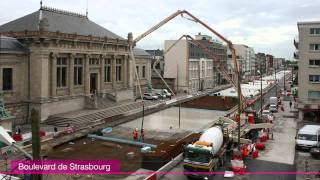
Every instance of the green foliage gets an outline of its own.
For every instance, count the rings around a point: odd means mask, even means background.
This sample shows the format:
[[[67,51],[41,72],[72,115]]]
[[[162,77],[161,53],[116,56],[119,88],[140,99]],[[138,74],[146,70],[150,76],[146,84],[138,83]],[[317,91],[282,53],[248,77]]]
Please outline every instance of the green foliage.
[[[12,117],[11,116],[6,110],[4,104],[3,94],[1,92],[0,95],[0,119],[4,119]]]

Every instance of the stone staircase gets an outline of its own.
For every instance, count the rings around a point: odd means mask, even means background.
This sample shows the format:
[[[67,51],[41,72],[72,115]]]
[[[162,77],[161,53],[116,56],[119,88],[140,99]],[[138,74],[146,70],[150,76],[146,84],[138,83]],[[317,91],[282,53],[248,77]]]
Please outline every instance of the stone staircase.
[[[132,112],[142,111],[142,107],[141,102],[127,102],[129,103],[124,103],[116,105],[113,105],[113,107],[103,108],[105,109],[91,110],[87,110],[77,111],[69,113],[51,116],[46,120],[42,123],[45,124],[60,127],[65,127],[69,124],[77,128],[78,127],[88,126],[97,123],[104,121],[105,119],[120,115],[123,115]],[[146,102],[146,106],[154,104],[155,102],[144,101]]]

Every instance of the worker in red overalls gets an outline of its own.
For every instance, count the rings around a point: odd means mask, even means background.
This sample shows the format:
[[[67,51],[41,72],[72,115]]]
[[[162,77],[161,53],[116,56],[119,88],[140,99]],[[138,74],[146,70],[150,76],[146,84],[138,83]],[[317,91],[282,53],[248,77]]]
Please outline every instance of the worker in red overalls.
[[[138,139],[138,128],[134,128],[136,129],[134,130],[132,136],[133,134],[133,140],[137,141]]]

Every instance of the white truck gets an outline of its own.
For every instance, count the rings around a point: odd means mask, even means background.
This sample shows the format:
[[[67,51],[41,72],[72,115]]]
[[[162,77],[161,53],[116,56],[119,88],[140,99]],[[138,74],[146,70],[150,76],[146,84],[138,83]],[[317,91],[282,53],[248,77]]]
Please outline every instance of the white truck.
[[[270,97],[269,100],[270,105],[269,108],[270,112],[277,112],[278,110],[278,98],[276,97]]]
[[[210,178],[210,174],[200,174],[196,172],[209,172],[207,173],[213,172],[217,170],[219,166],[224,164],[226,160],[226,154],[228,142],[225,140],[224,142],[224,136],[222,131],[222,127],[217,125],[208,129],[200,136],[199,140],[192,144],[188,144],[184,149],[184,157],[183,166],[187,176],[189,177],[205,179],[203,178]],[[194,174],[191,172],[195,172]]]
[[[316,146],[317,143],[320,142],[320,126],[318,125],[306,125],[300,129],[297,134],[296,139],[296,148],[297,150],[304,149],[309,150],[313,147]]]

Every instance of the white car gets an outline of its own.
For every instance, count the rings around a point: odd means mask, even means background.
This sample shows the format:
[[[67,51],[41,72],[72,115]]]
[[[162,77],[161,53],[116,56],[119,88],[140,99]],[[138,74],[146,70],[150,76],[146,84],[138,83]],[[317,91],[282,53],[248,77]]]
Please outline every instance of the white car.
[[[264,117],[268,116],[272,116],[272,112],[271,112],[268,110],[263,110],[262,112],[262,116],[266,116]]]
[[[162,95],[163,94],[167,97],[171,97],[172,95],[173,94],[169,93],[167,89],[163,89],[162,91]]]
[[[144,93],[143,98],[143,99],[150,100],[158,100],[158,96],[154,95],[151,93]]]
[[[155,93],[155,95],[159,97],[161,99],[162,99],[166,98],[166,95],[161,93]]]
[[[272,103],[269,107],[269,111],[272,112],[278,112],[278,110],[277,105],[273,104]]]

